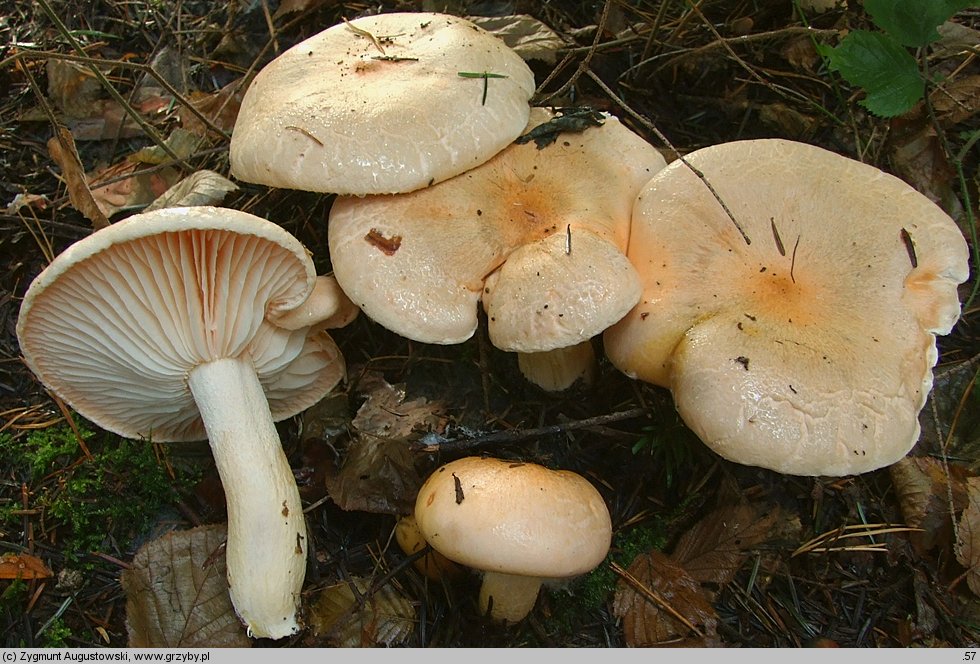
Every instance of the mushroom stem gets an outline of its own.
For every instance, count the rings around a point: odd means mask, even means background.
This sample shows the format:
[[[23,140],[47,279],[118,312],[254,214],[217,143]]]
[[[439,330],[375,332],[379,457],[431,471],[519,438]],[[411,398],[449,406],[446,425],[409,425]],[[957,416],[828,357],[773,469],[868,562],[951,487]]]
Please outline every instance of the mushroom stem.
[[[528,380],[544,390],[554,392],[567,389],[580,379],[586,382],[591,382],[595,371],[596,360],[591,341],[588,340],[568,347],[539,352],[518,352],[518,365],[521,372]]]
[[[298,489],[278,436],[264,392],[250,360],[228,358],[200,365],[190,372],[188,382],[203,421],[226,497],[228,526],[226,554],[227,575],[232,603],[253,637],[278,639],[297,632],[296,612],[305,575],[306,530]]]
[[[526,576],[487,571],[484,574],[479,597],[481,615],[485,615],[489,612],[492,620],[501,622],[516,623],[525,618],[535,605],[543,579],[535,576]]]

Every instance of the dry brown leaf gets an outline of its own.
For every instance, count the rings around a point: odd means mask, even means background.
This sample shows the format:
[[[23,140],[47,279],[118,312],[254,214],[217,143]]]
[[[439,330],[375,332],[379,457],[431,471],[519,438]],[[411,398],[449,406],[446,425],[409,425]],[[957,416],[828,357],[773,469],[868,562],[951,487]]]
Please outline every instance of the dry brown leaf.
[[[152,172],[138,172],[142,166],[135,161],[126,160],[97,171],[89,176],[92,197],[99,209],[108,217],[124,210],[141,209],[147,206],[169,189],[179,179],[179,172],[172,168],[159,169]],[[98,182],[104,182],[109,180],[117,180],[111,183],[99,186]]]
[[[226,527],[220,524],[204,526],[185,531],[171,532],[144,545],[134,557],[132,568],[123,572],[121,582],[127,597],[126,608],[129,647],[249,647],[250,643],[244,627],[236,616],[228,593],[223,546],[226,536]]]
[[[327,638],[338,647],[356,647],[397,646],[403,644],[411,634],[415,626],[415,609],[395,588],[388,584],[369,594],[370,580],[359,577],[351,577],[351,583],[342,582],[325,588],[311,605],[307,620],[316,635]],[[364,603],[357,602],[360,597]]]
[[[968,499],[968,505],[962,514],[958,523],[957,541],[955,553],[957,561],[967,569],[966,581],[972,592],[976,595],[980,595],[980,477],[971,477],[966,480]]]
[[[719,645],[716,635],[717,615],[697,580],[691,577],[682,565],[663,553],[654,550],[636,557],[626,572],[634,583],[622,578],[618,581],[613,606],[614,615],[622,619],[624,637],[629,647],[674,646],[683,638],[687,644]],[[682,622],[676,615],[683,617]]]
[[[190,103],[217,127],[226,132],[231,132],[237,118],[245,88],[241,79],[236,79],[214,93],[196,93],[190,96]],[[206,136],[210,130],[201,120],[186,108],[181,108],[177,114],[184,129],[200,136]]]
[[[89,188],[82,164],[79,158],[73,137],[70,131],[64,127],[58,127],[57,135],[48,140],[47,145],[50,156],[60,167],[65,181],[72,206],[91,222],[95,229],[103,228],[109,226],[108,217],[98,204]]]
[[[712,583],[722,587],[729,582],[739,570],[748,552],[771,538],[780,522],[787,518],[777,506],[765,512],[758,506],[747,503],[739,503],[720,507],[705,517],[681,536],[672,554],[672,558],[694,579],[702,583]]]
[[[467,19],[501,39],[525,60],[539,60],[553,65],[557,59],[557,52],[568,46],[568,42],[548,26],[530,15],[520,14],[501,16],[469,16]]]
[[[963,122],[971,118],[980,111],[980,74],[958,78],[950,82],[939,85],[930,95],[930,100],[939,121],[947,127]]]
[[[175,184],[146,207],[145,211],[150,211],[161,208],[212,205],[216,205],[222,201],[229,192],[237,190],[238,186],[223,176],[213,171],[204,169],[195,172]]]
[[[966,507],[968,500],[966,489],[966,473],[961,467],[948,464],[949,477],[941,461],[931,457],[906,457],[888,468],[896,493],[905,524],[923,530],[909,533],[909,540],[914,549],[921,555],[943,543],[952,543],[952,520],[949,497],[951,488],[954,513],[958,513]]]
[[[892,121],[892,130],[887,146],[888,159],[894,173],[956,218],[954,207],[959,203],[952,190],[952,185],[956,174],[943,149],[934,127],[926,118],[909,122],[899,118]]]
[[[102,112],[101,99],[103,95],[100,83],[87,65],[58,59],[50,59],[45,63],[48,82],[48,97],[54,105],[66,118],[73,119],[96,116]]]
[[[430,402],[423,398],[405,401],[406,393],[404,385],[390,385],[376,372],[368,372],[359,380],[359,389],[367,394],[367,398],[358,410],[351,424],[359,432],[373,436],[406,440],[444,427],[445,421],[441,415],[442,403]]]
[[[334,4],[336,0],[282,0],[273,15],[273,21],[278,21],[281,17],[296,13],[314,10],[329,3]]]
[[[410,513],[414,507],[415,498],[421,485],[421,479],[414,465],[414,459],[405,440],[392,439],[361,435],[355,439],[348,450],[347,456],[340,470],[327,469],[325,483],[331,498],[337,506],[344,510],[402,515]]]
[[[19,554],[7,553],[0,556],[0,579],[38,579],[51,577],[53,573],[42,560],[32,555],[24,553]]]

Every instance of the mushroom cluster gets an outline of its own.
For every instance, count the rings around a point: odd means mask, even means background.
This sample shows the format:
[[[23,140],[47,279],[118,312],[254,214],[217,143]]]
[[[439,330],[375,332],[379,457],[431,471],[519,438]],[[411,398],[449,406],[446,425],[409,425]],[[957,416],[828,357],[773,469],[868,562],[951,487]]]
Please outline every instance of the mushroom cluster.
[[[275,224],[241,211],[211,207],[171,208],[131,216],[77,242],[54,259],[31,284],[22,302],[16,332],[26,363],[46,387],[99,427],[125,437],[170,442],[208,439],[225,493],[228,519],[227,575],[232,603],[252,636],[280,638],[298,631],[296,614],[306,570],[307,535],[299,493],[274,424],[315,404],[346,375],[342,354],[324,328],[346,325],[358,312],[330,277],[317,277],[307,251],[297,239]]]
[[[529,380],[547,390],[563,390],[592,369],[594,357],[590,340],[626,314],[640,299],[640,280],[625,255],[633,203],[642,186],[666,164],[658,151],[612,116],[601,113],[596,125],[579,132],[562,133],[543,147],[532,141],[512,143],[483,164],[436,185],[394,196],[338,196],[329,215],[328,240],[334,273],[341,287],[371,319],[407,338],[426,343],[455,344],[470,338],[477,327],[479,303],[486,309],[490,341],[499,348],[519,354],[520,368]],[[532,109],[526,132],[544,128],[561,114],[542,108]]]
[[[639,195],[634,211],[628,255],[643,283],[642,302],[604,334],[605,349],[613,364],[629,376],[670,388],[682,419],[709,447],[728,460],[797,475],[845,475],[867,472],[896,462],[911,449],[920,434],[918,415],[932,386],[932,369],[937,360],[936,335],[948,334],[961,312],[956,287],[968,277],[968,248],[959,227],[938,206],[903,181],[876,168],[807,144],[776,139],[731,142],[695,151],[655,175]]]

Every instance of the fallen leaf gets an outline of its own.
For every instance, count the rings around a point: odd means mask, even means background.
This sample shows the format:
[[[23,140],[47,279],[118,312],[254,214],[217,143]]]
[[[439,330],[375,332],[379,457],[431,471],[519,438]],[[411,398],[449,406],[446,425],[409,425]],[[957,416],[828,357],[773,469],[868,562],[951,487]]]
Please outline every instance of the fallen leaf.
[[[955,550],[957,561],[967,569],[966,581],[969,587],[975,595],[980,595],[980,477],[972,477],[967,480],[967,490],[969,501],[967,508],[963,511],[958,524],[957,545]]]
[[[906,457],[889,467],[889,472],[897,496],[900,509],[906,525],[923,530],[909,533],[909,540],[914,549],[921,555],[941,544],[952,542],[952,521],[951,506],[954,514],[963,510],[968,502],[965,470],[954,464],[947,464],[945,468],[939,459],[928,457]],[[946,468],[951,472],[947,477]],[[950,495],[953,502],[950,506]]]
[[[242,79],[236,79],[213,93],[195,93],[189,98],[189,103],[218,128],[226,132],[231,132],[235,124],[245,90]],[[183,129],[201,136],[206,136],[210,130],[195,114],[185,108],[181,108],[177,113]]]
[[[107,218],[123,210],[142,209],[154,201],[171,187],[179,176],[179,172],[172,168],[164,168],[151,172],[141,171],[141,165],[135,161],[125,160],[95,172],[89,176],[92,198]],[[111,183],[99,186],[98,182],[104,182],[113,179]]]
[[[749,551],[759,546],[771,538],[778,523],[786,517],[777,506],[765,511],[752,503],[739,503],[720,507],[703,518],[680,537],[671,556],[694,579],[702,583],[710,583],[723,586],[730,582],[741,567]]]
[[[675,646],[683,639],[688,644],[719,645],[716,634],[718,617],[699,584],[679,562],[655,550],[637,556],[626,571],[630,580],[622,578],[618,581],[613,604],[614,615],[622,619],[624,637],[628,647]]]
[[[226,526],[220,524],[169,533],[144,545],[136,554],[131,568],[122,572],[121,583],[126,595],[126,620],[130,647],[140,648],[151,647],[187,648],[204,647],[249,647],[250,643],[245,630],[235,613],[228,593],[223,546],[226,536]]]
[[[167,148],[180,159],[186,159],[192,156],[202,141],[201,136],[182,128],[177,128],[169,135],[165,141]],[[159,145],[154,145],[139,150],[128,157],[128,161],[152,165],[158,165],[172,161],[173,157],[169,154]]]
[[[216,205],[222,201],[228,193],[237,190],[238,186],[223,176],[213,171],[204,169],[197,171],[176,183],[146,207],[144,211],[150,211],[163,208],[210,205]]]
[[[412,604],[389,583],[370,593],[370,580],[354,576],[347,582],[342,582],[326,587],[312,603],[308,613],[307,620],[316,635],[329,639],[334,646],[347,648],[403,645],[415,628],[416,614]]]
[[[889,162],[894,174],[898,176],[945,210],[954,217],[958,216],[953,208],[960,204],[951,186],[957,174],[949,161],[931,122],[924,118],[911,122],[901,119],[894,120],[891,124],[892,128],[886,147]]]
[[[335,0],[282,0],[272,17],[274,22],[285,16],[296,13],[315,10],[328,3],[333,4]]]
[[[35,556],[24,553],[19,554],[7,553],[0,556],[0,579],[12,580],[17,579],[34,579],[49,578],[53,576],[53,572],[45,565],[43,561]]]
[[[406,393],[404,385],[389,385],[377,372],[368,372],[359,380],[358,388],[367,393],[367,398],[358,410],[351,424],[359,433],[380,437],[406,440],[444,427],[445,421],[441,415],[442,405],[422,398],[405,401]]]
[[[557,59],[557,52],[569,45],[566,40],[548,26],[532,16],[521,14],[502,16],[467,16],[468,20],[498,37],[525,60],[539,60],[553,65]]]
[[[949,127],[968,120],[980,112],[980,74],[974,74],[937,85],[930,95],[930,99],[937,118],[943,126]]]
[[[51,203],[45,195],[25,193],[19,193],[14,198],[7,206],[5,210],[8,215],[16,214],[25,207],[28,207],[39,210],[45,210]]]
[[[101,84],[88,66],[78,63],[53,58],[46,61],[46,70],[48,82],[48,97],[60,113],[66,118],[73,119],[90,117],[100,114],[102,110],[101,99],[103,95]]]
[[[414,459],[406,442],[402,440],[360,435],[354,440],[348,449],[346,457],[339,471],[328,469],[325,476],[325,483],[331,498],[337,506],[344,510],[402,515],[411,512],[422,481],[414,465]]]
[[[89,220],[96,229],[103,228],[109,225],[108,216],[98,204],[89,188],[82,164],[79,158],[72,134],[66,127],[58,127],[57,135],[48,140],[47,145],[48,151],[53,160],[59,165],[68,190],[69,198],[73,207]]]

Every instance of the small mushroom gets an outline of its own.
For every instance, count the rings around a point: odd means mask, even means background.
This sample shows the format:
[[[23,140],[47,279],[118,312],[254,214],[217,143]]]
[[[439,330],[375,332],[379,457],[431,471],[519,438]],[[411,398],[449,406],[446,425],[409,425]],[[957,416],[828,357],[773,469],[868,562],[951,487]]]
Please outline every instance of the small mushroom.
[[[297,239],[275,224],[243,212],[211,207],[163,209],[133,216],[90,235],[62,252],[30,285],[20,310],[16,333],[26,363],[46,387],[94,423],[121,436],[164,442],[208,439],[225,492],[228,516],[227,573],[232,603],[253,637],[280,638],[298,631],[296,613],[305,574],[307,545],[305,523],[297,487],[274,424],[315,404],[345,376],[343,357],[322,326],[351,318],[352,305],[325,277],[317,278],[307,251]],[[320,293],[335,293],[332,306],[320,297],[313,309],[307,304],[317,285]]]
[[[595,487],[580,475],[567,470],[552,470],[539,465],[491,458],[466,457],[441,466],[426,480],[419,492],[415,508],[415,517],[423,537],[434,549],[453,561],[483,572],[479,609],[496,621],[519,622],[532,610],[543,581],[570,578],[591,571],[605,558],[611,543],[611,521],[607,507]]]
[[[642,302],[604,335],[605,349],[613,364],[629,376],[670,388],[683,421],[711,448],[731,461],[797,475],[845,475],[870,471],[898,461],[913,447],[920,433],[918,418],[932,384],[932,368],[937,361],[936,334],[948,334],[960,314],[957,286],[968,277],[966,242],[953,220],[931,201],[898,178],[821,148],[786,140],[768,139],[726,143],[691,152],[685,159],[705,177],[731,212],[731,217],[694,172],[678,160],[656,175],[639,195],[635,208],[628,255],[642,277]]]
[[[534,142],[514,143],[482,165],[432,187],[394,196],[338,197],[332,207],[327,231],[335,278],[350,298],[372,319],[400,335],[425,343],[454,344],[467,340],[477,328],[479,301],[487,311],[490,340],[501,349],[522,354],[521,366],[528,378],[546,389],[563,389],[590,369],[594,357],[589,340],[628,312],[639,301],[639,279],[625,255],[633,200],[642,187],[666,163],[657,150],[610,115],[602,115],[601,125],[559,134],[554,142],[540,147]],[[534,108],[527,129],[540,128],[557,116],[551,110]]]
[[[427,578],[434,581],[444,581],[454,579],[463,573],[463,568],[433,549],[431,549],[414,560],[413,565],[419,572]],[[395,528],[395,539],[401,550],[407,555],[412,555],[421,551],[428,545],[421,533],[414,515],[406,515],[398,518]]]
[[[521,57],[495,36],[463,18],[438,13],[406,12],[367,16],[330,27],[283,52],[258,73],[244,95],[230,144],[230,163],[233,176],[249,182],[300,190],[355,195],[405,192],[431,185],[483,163],[519,135],[530,114],[529,100],[535,89],[534,76]]]

